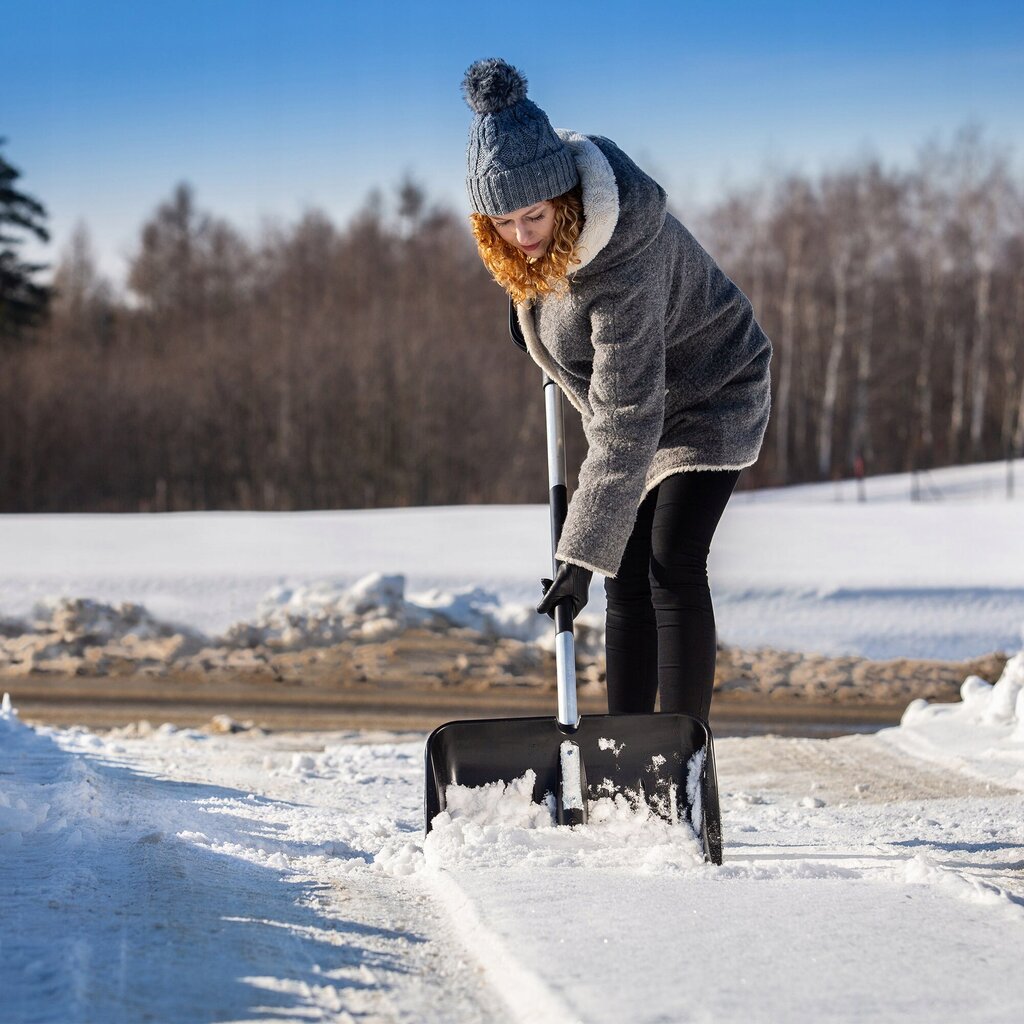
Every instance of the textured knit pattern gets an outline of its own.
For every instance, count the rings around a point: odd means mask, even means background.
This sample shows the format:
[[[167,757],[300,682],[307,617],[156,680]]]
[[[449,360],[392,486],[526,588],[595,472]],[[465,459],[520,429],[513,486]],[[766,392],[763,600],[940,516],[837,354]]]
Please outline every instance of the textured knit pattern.
[[[463,85],[467,102],[476,114],[470,129],[467,150],[467,190],[473,210],[490,216],[502,216],[565,193],[579,182],[578,172],[570,148],[553,130],[545,113],[526,97],[526,80],[517,69],[498,58],[476,62],[467,70]]]
[[[578,246],[583,261],[572,276],[568,293],[516,306],[530,356],[556,381],[581,415],[588,445],[557,552],[558,558],[615,576],[641,500],[646,492],[672,473],[701,469],[741,469],[757,460],[769,418],[771,342],[756,322],[748,299],[679,221],[667,212],[665,192],[610,140],[560,131],[579,168],[586,222]]]

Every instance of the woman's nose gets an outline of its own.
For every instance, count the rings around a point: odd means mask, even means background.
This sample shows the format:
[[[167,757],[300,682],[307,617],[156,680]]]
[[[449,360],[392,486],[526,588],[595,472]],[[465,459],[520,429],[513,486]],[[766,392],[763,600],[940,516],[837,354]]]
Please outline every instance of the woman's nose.
[[[526,243],[529,237],[529,229],[527,225],[517,225],[516,232],[517,239],[521,244]]]

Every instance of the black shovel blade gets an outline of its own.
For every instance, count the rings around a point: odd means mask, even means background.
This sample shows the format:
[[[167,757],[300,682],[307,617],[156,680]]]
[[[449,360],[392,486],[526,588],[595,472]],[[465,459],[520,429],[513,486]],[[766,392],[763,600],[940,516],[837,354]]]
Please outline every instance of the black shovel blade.
[[[632,800],[643,799],[659,816],[671,822],[689,822],[702,841],[706,859],[718,865],[722,860],[722,838],[712,735],[706,723],[684,714],[656,713],[649,714],[584,716],[575,732],[564,728],[554,717],[540,717],[454,721],[433,730],[426,742],[425,830],[429,833],[434,817],[446,808],[446,789],[450,786],[478,787],[500,781],[510,782],[531,769],[537,774],[532,799],[543,803],[546,793],[558,793],[561,743],[569,737],[579,748],[589,800],[620,794]]]

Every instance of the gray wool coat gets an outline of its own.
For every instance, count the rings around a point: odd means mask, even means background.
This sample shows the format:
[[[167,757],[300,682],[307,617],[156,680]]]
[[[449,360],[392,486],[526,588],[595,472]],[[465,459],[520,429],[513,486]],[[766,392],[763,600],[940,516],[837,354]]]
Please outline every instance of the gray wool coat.
[[[767,425],[770,405],[770,341],[756,322],[749,300],[667,208],[665,191],[610,140],[557,130],[572,151],[580,174],[585,220],[576,248],[582,262],[571,275],[568,293],[516,305],[516,312],[530,355],[561,388],[569,402],[580,412],[588,445],[556,557],[614,577],[643,497],[669,475],[689,470],[740,469],[756,462]]]

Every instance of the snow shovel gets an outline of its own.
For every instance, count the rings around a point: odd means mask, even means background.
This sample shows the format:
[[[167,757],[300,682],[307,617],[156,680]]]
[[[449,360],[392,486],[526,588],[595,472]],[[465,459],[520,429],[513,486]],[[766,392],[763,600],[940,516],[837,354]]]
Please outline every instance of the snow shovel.
[[[446,808],[446,791],[449,786],[478,787],[501,781],[509,783],[531,769],[535,774],[532,800],[541,803],[553,798],[558,824],[571,826],[587,822],[588,801],[621,795],[638,806],[642,799],[658,816],[672,823],[689,823],[699,838],[707,861],[722,863],[721,826],[712,736],[707,724],[692,716],[672,713],[580,716],[577,706],[572,598],[568,597],[554,608],[557,691],[557,711],[554,716],[453,721],[436,728],[426,741],[425,832],[430,831],[434,817]],[[561,394],[555,382],[544,374],[553,578],[559,565],[554,556],[567,510]],[[526,348],[513,315],[511,322],[514,341]]]

